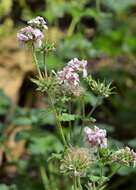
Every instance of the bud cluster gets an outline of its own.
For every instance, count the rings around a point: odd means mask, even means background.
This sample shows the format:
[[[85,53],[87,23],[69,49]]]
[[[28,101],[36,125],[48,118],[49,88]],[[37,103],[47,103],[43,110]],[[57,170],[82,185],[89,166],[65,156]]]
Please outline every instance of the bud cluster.
[[[92,80],[92,76],[88,76],[86,79],[89,85],[89,86],[91,89],[95,94],[106,98],[110,96],[113,92],[112,93],[113,88],[111,88],[111,83],[107,84],[106,83],[105,81],[102,82],[94,80],[93,78]]]

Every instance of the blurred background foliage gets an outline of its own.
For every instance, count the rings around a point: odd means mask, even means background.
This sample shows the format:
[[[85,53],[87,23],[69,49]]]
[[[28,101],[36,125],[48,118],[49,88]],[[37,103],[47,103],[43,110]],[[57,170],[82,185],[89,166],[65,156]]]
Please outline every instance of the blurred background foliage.
[[[31,58],[29,52],[25,52],[19,49],[15,40],[16,32],[19,28],[24,26],[29,19],[39,15],[44,17],[47,21],[49,28],[46,35],[46,40],[52,41],[55,45],[56,50],[53,54],[49,54],[46,59],[49,69],[56,69],[60,68],[70,59],[74,57],[88,60],[88,70],[94,77],[111,81],[115,87],[115,94],[105,101],[102,107],[97,109],[94,114],[99,125],[107,129],[112,137],[111,141],[115,142],[119,146],[129,144],[131,147],[136,148],[136,54],[136,0],[38,0],[0,0],[0,38],[1,42],[0,47],[0,89],[0,168],[0,190],[11,190],[21,189],[19,190],[43,189],[40,179],[36,171],[39,163],[47,162],[46,158],[53,151],[57,152],[61,150],[62,146],[58,139],[54,134],[54,128],[55,122],[52,114],[47,113],[46,109],[46,102],[42,96],[35,90],[35,87],[29,79],[34,75],[35,71],[33,66],[31,66]],[[108,190],[115,190],[120,189],[129,190],[136,190],[136,185],[135,176],[136,170],[123,168],[112,180]],[[54,182],[53,185],[57,185],[64,189],[69,189],[64,185],[71,182],[64,178],[61,182],[57,180],[55,172],[51,177]],[[59,166],[54,162],[54,168],[48,164],[48,168],[52,171]],[[92,105],[95,101],[95,97],[90,97]],[[86,104],[86,112],[89,108],[89,104]]]

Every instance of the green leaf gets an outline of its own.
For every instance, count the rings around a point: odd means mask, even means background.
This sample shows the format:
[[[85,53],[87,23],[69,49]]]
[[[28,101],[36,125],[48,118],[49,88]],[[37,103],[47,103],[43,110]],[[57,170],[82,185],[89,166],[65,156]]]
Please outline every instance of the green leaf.
[[[61,160],[62,158],[62,154],[60,153],[52,153],[52,154],[48,159],[48,161],[56,159],[54,160]]]
[[[134,139],[133,139],[128,142],[129,146],[133,146],[131,147],[136,148],[136,138]]]
[[[17,187],[14,185],[8,186],[4,184],[0,184],[0,190],[17,190]]]
[[[105,0],[105,2],[103,2],[113,10],[118,11],[125,11],[123,10],[133,5],[136,5],[136,1],[134,0],[122,0],[124,1],[120,0]]]
[[[63,150],[63,146],[59,140],[55,136],[50,134],[47,134],[43,136],[33,137],[32,136],[31,143],[29,146],[29,149],[32,153],[33,154],[39,155],[37,154],[47,155],[48,153],[55,152],[59,152]]]
[[[8,97],[4,94],[2,90],[0,90],[0,115],[2,115],[6,114],[6,113],[8,110],[10,106],[11,101],[10,101],[9,97]]]
[[[128,167],[122,166],[118,171],[117,173],[122,176],[126,176],[130,174],[135,171],[136,173],[136,168]]]

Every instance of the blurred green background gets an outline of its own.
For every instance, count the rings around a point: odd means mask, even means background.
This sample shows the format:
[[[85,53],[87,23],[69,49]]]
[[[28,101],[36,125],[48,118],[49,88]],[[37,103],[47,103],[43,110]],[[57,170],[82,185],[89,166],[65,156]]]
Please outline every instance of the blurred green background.
[[[36,16],[42,16],[46,19],[49,29],[46,33],[46,40],[52,41],[55,45],[56,51],[46,57],[49,70],[61,68],[69,59],[76,57],[88,60],[88,71],[96,78],[104,79],[108,81],[112,81],[115,88],[115,94],[105,101],[102,107],[98,108],[94,114],[100,126],[105,127],[109,132],[112,137],[112,141],[118,146],[127,145],[127,144],[136,150],[136,0],[1,0],[0,3],[0,94],[0,181],[0,190],[18,189],[22,190],[43,189],[40,180],[35,172],[37,159],[39,155],[44,155],[46,160],[48,152],[61,150],[61,146],[59,142],[54,147],[53,142],[57,142],[57,138],[53,132],[54,120],[53,116],[46,113],[44,99],[36,90],[30,79],[35,73],[34,67],[31,63],[31,55],[29,51],[19,50],[16,38],[16,32],[28,22],[26,21]],[[117,190],[121,189],[128,190],[136,190],[136,184],[135,178],[136,174],[136,169],[129,169],[123,168],[111,181],[108,190]],[[24,129],[29,129],[32,127],[37,127],[45,132],[48,138],[44,139],[39,132],[23,133]],[[32,181],[32,179],[37,177],[37,180]],[[61,184],[62,188],[68,189]],[[25,151],[27,146],[29,152]],[[95,101],[95,97],[93,97],[92,101]],[[56,185],[60,182],[56,180]],[[66,180],[65,183],[70,183]],[[6,184],[11,186],[3,185]]]

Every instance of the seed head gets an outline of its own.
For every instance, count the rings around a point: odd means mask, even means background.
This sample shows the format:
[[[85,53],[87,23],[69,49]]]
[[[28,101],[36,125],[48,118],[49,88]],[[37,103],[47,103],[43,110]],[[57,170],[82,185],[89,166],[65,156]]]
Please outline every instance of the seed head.
[[[130,147],[126,147],[121,149],[120,149],[116,151],[116,152],[112,154],[111,159],[113,162],[117,162],[124,165],[128,166],[133,165],[134,168],[136,165],[136,154],[133,150],[133,149],[128,148]]]
[[[64,155],[64,157],[61,161],[61,166],[60,168],[62,173],[65,173],[72,176],[83,176],[85,175],[87,170],[91,163],[91,159],[88,149],[84,148],[72,148],[74,147],[67,149]]]

